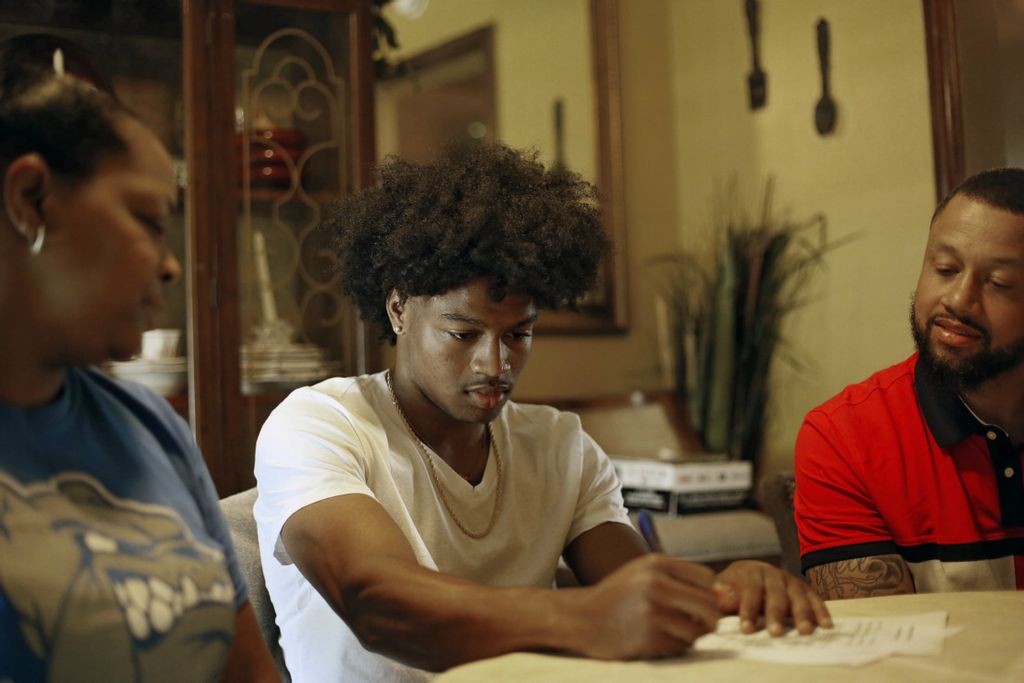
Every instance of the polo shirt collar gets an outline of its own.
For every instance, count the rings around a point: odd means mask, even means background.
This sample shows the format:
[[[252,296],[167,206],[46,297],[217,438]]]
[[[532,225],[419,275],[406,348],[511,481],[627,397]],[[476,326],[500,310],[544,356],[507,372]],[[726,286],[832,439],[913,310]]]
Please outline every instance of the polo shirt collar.
[[[914,382],[917,399],[926,422],[939,447],[947,448],[963,441],[969,437],[983,431],[984,425],[972,413],[957,394],[942,390],[938,381],[918,355],[915,365]]]

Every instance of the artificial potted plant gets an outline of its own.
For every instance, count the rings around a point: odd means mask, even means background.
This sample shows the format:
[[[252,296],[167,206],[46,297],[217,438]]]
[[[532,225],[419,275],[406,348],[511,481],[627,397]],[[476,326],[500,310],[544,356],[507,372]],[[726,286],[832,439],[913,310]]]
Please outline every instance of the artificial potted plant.
[[[711,254],[683,251],[658,257],[662,292],[668,312],[675,389],[685,401],[691,429],[707,453],[725,453],[729,458],[751,460],[756,474],[770,398],[770,370],[776,358],[800,368],[800,361],[788,350],[781,330],[788,315],[808,301],[808,282],[822,266],[825,254],[845,240],[828,242],[825,216],[818,213],[801,222],[775,216],[772,205],[774,183],[767,179],[759,213],[753,219],[735,208],[735,185],[715,207],[718,218]]]

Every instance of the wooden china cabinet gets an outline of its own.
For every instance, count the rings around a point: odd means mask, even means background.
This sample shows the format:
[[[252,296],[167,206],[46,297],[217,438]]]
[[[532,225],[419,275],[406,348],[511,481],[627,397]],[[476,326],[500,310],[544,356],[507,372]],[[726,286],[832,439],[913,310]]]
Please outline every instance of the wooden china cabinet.
[[[316,229],[328,203],[368,184],[373,160],[371,26],[370,0],[42,0],[33,3],[0,0],[0,38],[33,31],[60,32],[90,49],[114,80],[119,96],[161,137],[178,166],[181,201],[169,239],[183,264],[185,277],[171,290],[163,326],[183,329],[188,372],[186,388],[167,399],[189,420],[221,496],[252,486],[253,447],[263,419],[291,390],[330,375],[359,373],[377,367],[376,353],[352,305],[339,291],[330,236]]]

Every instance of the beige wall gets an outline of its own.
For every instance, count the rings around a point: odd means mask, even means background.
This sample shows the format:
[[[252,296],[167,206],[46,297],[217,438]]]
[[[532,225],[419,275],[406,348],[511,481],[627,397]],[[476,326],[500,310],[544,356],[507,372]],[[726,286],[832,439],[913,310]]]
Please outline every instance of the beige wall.
[[[651,256],[676,244],[699,245],[707,234],[715,186],[735,178],[752,207],[767,174],[776,176],[777,205],[798,219],[819,211],[828,217],[830,237],[858,234],[857,240],[832,254],[815,287],[813,303],[796,314],[789,331],[793,353],[809,366],[802,375],[779,366],[774,383],[775,400],[766,448],[768,470],[789,466],[794,439],[805,412],[849,384],[903,358],[912,350],[907,323],[910,295],[915,282],[934,198],[924,28],[920,3],[913,0],[762,0],[762,61],[768,73],[768,107],[754,113],[747,108],[746,77],[750,67],[742,3],[711,0],[621,2],[627,193],[633,327],[626,338],[587,340],[540,339],[520,391],[530,395],[606,393],[658,385],[651,284],[644,264]],[[820,93],[814,26],[821,15],[829,20],[832,34],[833,92],[840,108],[837,129],[828,137],[819,136],[813,126],[813,110]]]
[[[676,133],[677,207],[681,237],[688,243],[700,241],[714,187],[735,174],[748,197],[758,191],[767,173],[777,178],[777,205],[790,208],[795,219],[820,211],[827,215],[830,238],[856,234],[858,239],[829,256],[827,270],[817,278],[813,303],[797,313],[789,330],[793,353],[811,368],[800,376],[782,365],[776,369],[774,413],[767,443],[769,469],[789,465],[796,432],[805,412],[847,385],[905,357],[912,349],[908,330],[909,296],[915,283],[934,199],[925,44],[921,3],[910,0],[763,0],[762,5],[762,59],[768,74],[768,105],[757,113],[746,109],[745,79],[750,59],[743,37],[742,3],[711,0],[681,0],[671,3]],[[821,138],[813,127],[813,111],[820,92],[814,25],[822,15],[829,20],[832,39],[832,91],[840,109],[834,134]]]
[[[832,255],[814,290],[815,302],[798,312],[789,331],[793,353],[810,367],[802,377],[782,366],[776,374],[774,411],[767,443],[768,469],[788,466],[795,434],[806,411],[849,384],[903,358],[912,350],[906,320],[934,198],[923,18],[918,0],[762,0],[763,64],[768,73],[768,107],[755,113],[748,110],[745,90],[750,61],[740,0],[625,0],[620,3],[631,328],[627,335],[612,337],[540,337],[517,393],[520,397],[560,397],[617,393],[660,386],[649,259],[680,244],[697,245],[706,237],[714,188],[736,177],[742,193],[753,200],[769,172],[777,179],[777,205],[798,219],[819,211],[827,216],[832,238],[857,233],[859,238]],[[820,137],[813,128],[813,111],[820,92],[814,26],[820,15],[829,19],[832,31],[833,93],[839,104],[838,127],[832,136]]]

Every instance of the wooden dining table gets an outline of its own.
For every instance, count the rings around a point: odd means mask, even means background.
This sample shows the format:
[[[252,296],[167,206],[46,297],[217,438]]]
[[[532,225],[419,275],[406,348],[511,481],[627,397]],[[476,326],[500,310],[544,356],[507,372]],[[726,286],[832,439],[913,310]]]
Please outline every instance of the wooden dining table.
[[[913,594],[832,601],[827,603],[833,617],[890,617],[914,615],[943,610],[949,613],[947,627],[962,629],[944,639],[941,655],[895,655],[861,666],[816,666],[771,663],[696,651],[678,658],[653,661],[612,662],[574,657],[527,653],[515,653],[455,667],[435,678],[434,683],[524,682],[579,683],[635,683],[685,681],[705,683],[747,681],[760,683],[808,681],[839,683],[858,681],[912,683],[920,681],[995,683],[1024,682],[1024,591]]]

